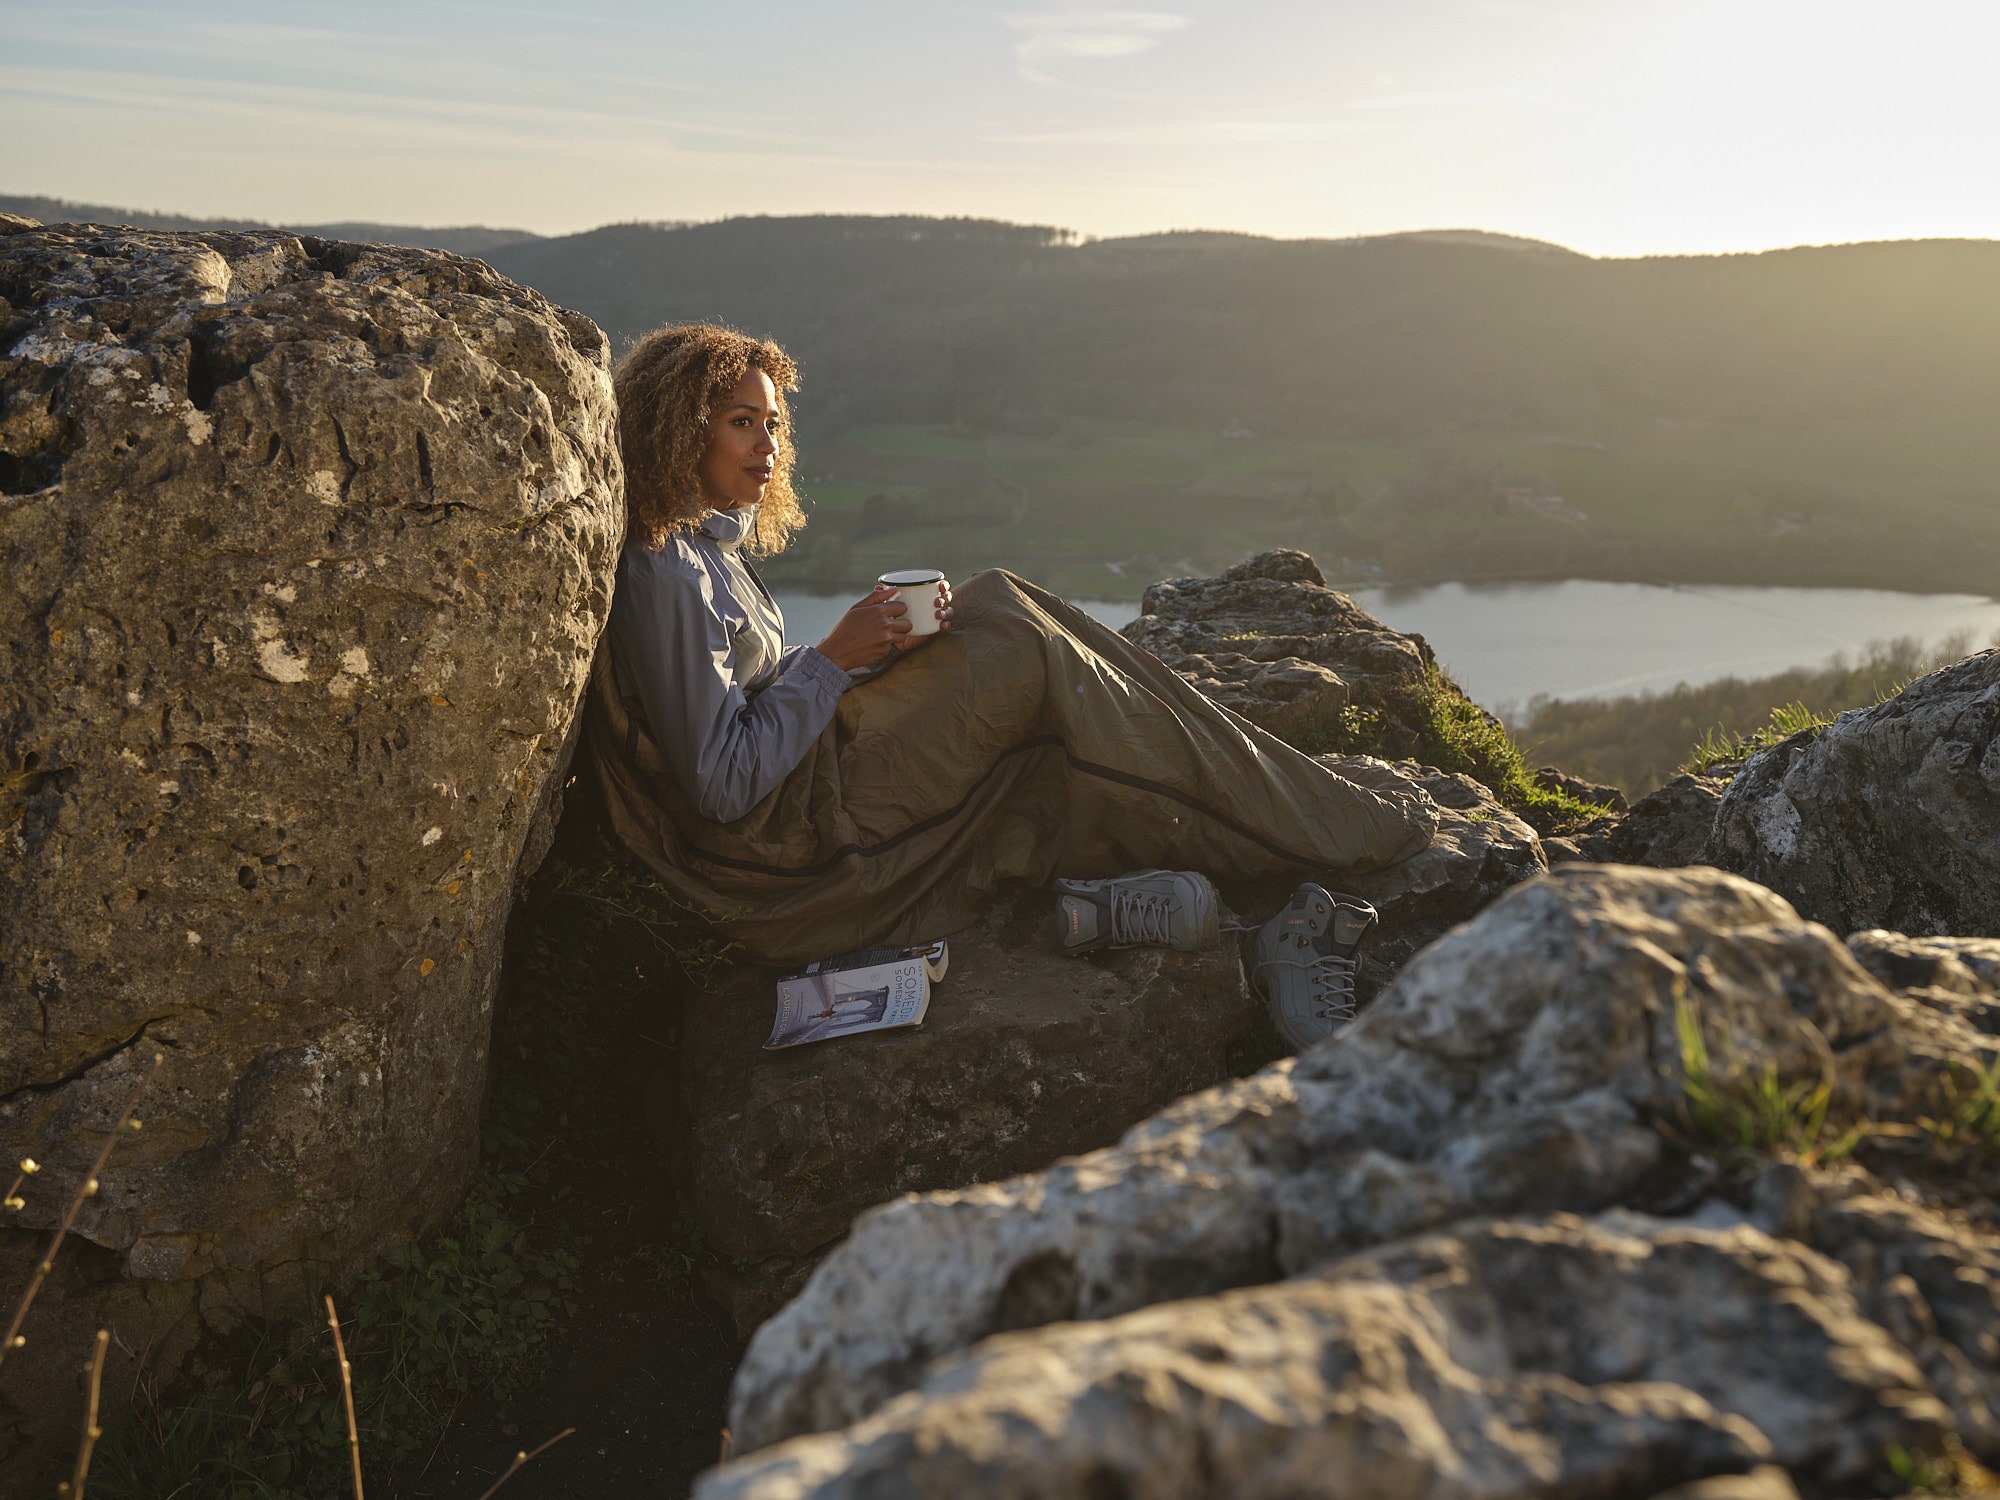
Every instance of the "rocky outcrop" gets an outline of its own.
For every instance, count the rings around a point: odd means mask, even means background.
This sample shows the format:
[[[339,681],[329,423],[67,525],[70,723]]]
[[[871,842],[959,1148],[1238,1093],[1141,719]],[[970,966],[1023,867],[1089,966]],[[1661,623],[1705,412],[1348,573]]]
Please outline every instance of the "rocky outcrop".
[[[452,1207],[473,1161],[502,928],[519,868],[545,836],[577,701],[604,615],[623,515],[606,342],[594,325],[472,262],[441,253],[253,234],[163,234],[66,226],[0,237],[0,627],[11,648],[0,671],[0,907],[0,1151],[45,1165],[5,1241],[0,1285],[12,1285],[154,1053],[166,1059],[140,1110],[146,1129],[117,1150],[20,1354],[5,1365],[6,1393],[26,1401],[44,1348],[65,1386],[88,1336],[66,1337],[64,1299],[111,1321],[130,1350],[201,1297],[205,1314],[267,1311]]]
[[[1544,766],[1532,771],[1533,782],[1545,790],[1564,793],[1581,801],[1595,804],[1614,814],[1624,814],[1628,809],[1627,799],[1621,789],[1606,784],[1593,782],[1566,772],[1555,766]]]
[[[860,1212],[900,1193],[980,1182],[1100,1146],[1172,1099],[1228,1078],[1233,1047],[1253,1066],[1276,1053],[1245,980],[1236,940],[1199,955],[1139,947],[1071,958],[1055,950],[1046,891],[1015,891],[972,928],[953,936],[952,968],[923,1027],[849,1043],[765,1053],[773,975],[758,972],[689,1002],[675,1108],[656,1112],[680,1187],[717,1259],[707,1285],[746,1336],[802,1284],[804,1273]],[[1423,788],[1440,808],[1439,834],[1418,857],[1342,884],[1378,907],[1383,923],[1364,952],[1359,992],[1365,1004],[1417,950],[1543,868],[1536,835],[1471,778],[1362,757],[1321,757],[1333,769],[1366,787]],[[1258,918],[1284,902],[1290,880],[1246,890]]]
[[[1872,928],[1849,935],[1846,946],[1863,965],[1885,983],[1904,990],[1941,990],[1962,997],[2000,996],[2000,940],[1939,937],[1916,937]]]
[[[1486,1222],[1400,1244],[1274,1285],[992,1339],[962,1358],[933,1366],[913,1393],[845,1431],[796,1441],[722,1471],[697,1487],[697,1500],[784,1500],[866,1494],[883,1500],[973,1494],[1083,1500],[1106,1494],[1272,1500],[1308,1495],[1413,1495],[1508,1500],[1537,1496],[1645,1496],[1692,1479],[1769,1463],[1829,1485],[1866,1481],[1889,1446],[1918,1450],[1950,1424],[1910,1353],[1859,1312],[1847,1274],[1820,1256],[1747,1225],[1707,1229],[1618,1214],[1593,1223],[1564,1215],[1534,1222]]]
[[[702,1497],[857,1494],[941,1493],[1007,1466],[981,1432],[1025,1445],[1020,1493],[1312,1494],[1332,1455],[1382,1454],[1376,1493],[1408,1493],[1435,1471],[1443,1493],[1629,1495],[1771,1459],[1806,1478],[1851,1484],[1893,1444],[1916,1448],[1947,1426],[1982,1454],[2000,1353],[1987,1334],[2000,1310],[1994,1237],[1887,1191],[1866,1174],[1780,1165],[1732,1189],[1709,1156],[1686,1149],[1684,1027],[1696,1024],[1731,1076],[1825,1081],[1839,1117],[1912,1121],[1932,1107],[1947,1067],[1985,1067],[2000,1047],[1957,1015],[1885,986],[1830,935],[1768,891],[1722,873],[1572,865],[1518,888],[1417,956],[1369,1012],[1310,1053],[1173,1105],[1110,1148],[1010,1181],[909,1198],[866,1213],[797,1299],[759,1332],[737,1376],[731,1426],[746,1450],[817,1432],[718,1472]],[[1543,1460],[1530,1474],[1486,1467],[1488,1436],[1513,1431]],[[1151,1449],[1203,1455],[1179,1489],[1143,1482]],[[1438,1352],[1411,1353],[1413,1327],[1456,1329]],[[882,1477],[888,1456],[915,1454],[915,1475],[909,1483]],[[1041,1381],[1032,1435],[1013,1421]],[[1307,1447],[1332,1421],[1346,1447]],[[1707,1455],[1676,1473],[1659,1454]]]
[[[1552,863],[1559,857],[1594,862],[1645,865],[1660,868],[1677,868],[1701,862],[1723,797],[1730,784],[1731,774],[1682,774],[1632,804],[1630,808],[1593,822],[1573,836],[1561,853],[1549,851]]]
[[[1879,927],[1917,934],[2000,937],[2000,650],[1990,650],[1918,679],[1886,702],[1844,714],[1823,731],[1805,731],[1751,758],[1723,798],[1705,860],[1764,882],[1790,899],[1803,914],[1843,932]]]
[[[1411,860],[1372,875],[1338,875],[1341,887],[1376,904],[1383,924],[1366,951],[1360,989],[1364,1002],[1419,948],[1478,911],[1503,891],[1547,868],[1537,832],[1471,776],[1447,773],[1409,758],[1421,742],[1418,701],[1426,694],[1444,690],[1424,639],[1392,630],[1326,583],[1310,555],[1285,548],[1255,556],[1218,577],[1169,579],[1147,589],[1141,615],[1122,632],[1210,696],[1262,728],[1305,747],[1364,744],[1401,760],[1354,753],[1321,754],[1318,759],[1350,780],[1375,788],[1423,787],[1441,809],[1441,829],[1428,849]],[[1289,892],[1274,885],[1244,893],[1246,910],[1275,910]]]
[[[1121,633],[1157,656],[1196,687],[1250,721],[1288,740],[1323,738],[1344,712],[1382,716],[1435,666],[1433,654],[1422,638],[1393,631],[1342,594],[1330,589],[1310,555],[1283,548],[1251,558],[1218,577],[1172,579],[1150,585],[1142,599],[1142,613]],[[1382,742],[1394,754],[1415,735],[1394,725]]]
[[[2000,1036],[2000,940],[1917,937],[1875,929],[1851,934],[1846,941],[1851,954],[1870,972],[1911,999],[1951,1015],[1980,1032]]]
[[[1532,828],[1502,805],[1490,790],[1469,776],[1448,774],[1410,761],[1387,762],[1373,757],[1330,755],[1317,758],[1349,780],[1376,789],[1422,788],[1438,808],[1439,827],[1428,847],[1409,859],[1368,874],[1343,873],[1338,879],[1342,889],[1371,902],[1381,915],[1381,925],[1362,952],[1361,999],[1368,1000],[1419,950],[1458,923],[1469,919],[1506,891],[1546,870],[1541,841]],[[1275,894],[1267,903],[1274,911],[1280,902]]]
[[[753,973],[716,995],[691,998],[686,1009],[679,1101],[667,1134],[681,1197],[700,1222],[706,1246],[735,1269],[712,1280],[745,1335],[779,1306],[807,1266],[867,1207],[912,1190],[964,1186],[1104,1145],[1171,1099],[1229,1077],[1229,1052],[1258,1018],[1234,941],[1199,954],[1144,947],[1067,957],[1056,948],[1050,896],[1021,890],[952,940],[951,964],[922,1027],[768,1053],[761,1049],[770,1027],[772,975]]]

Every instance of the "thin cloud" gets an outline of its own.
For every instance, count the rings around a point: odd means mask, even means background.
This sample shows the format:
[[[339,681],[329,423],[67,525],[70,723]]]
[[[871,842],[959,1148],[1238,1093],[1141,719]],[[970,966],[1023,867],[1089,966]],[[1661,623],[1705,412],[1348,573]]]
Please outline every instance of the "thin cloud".
[[[1388,133],[1402,128],[1394,122],[1380,120],[1306,119],[1300,120],[1226,119],[1222,120],[1138,122],[1101,127],[1050,131],[989,133],[979,137],[984,142],[1008,145],[1111,145],[1188,147],[1272,144]]]
[[[1026,13],[1003,18],[1010,28],[1026,34],[1014,45],[1020,76],[1038,82],[1053,82],[1041,65],[1058,60],[1099,60],[1127,57],[1159,46],[1163,35],[1186,28],[1190,23],[1187,16],[1169,12],[1130,10],[1081,10]]]
[[[1380,112],[1450,110],[1489,105],[1524,106],[1564,113],[1585,113],[1581,107],[1543,93],[1504,89],[1455,89],[1417,92],[1378,96],[1351,101],[1342,107],[1356,112]]]

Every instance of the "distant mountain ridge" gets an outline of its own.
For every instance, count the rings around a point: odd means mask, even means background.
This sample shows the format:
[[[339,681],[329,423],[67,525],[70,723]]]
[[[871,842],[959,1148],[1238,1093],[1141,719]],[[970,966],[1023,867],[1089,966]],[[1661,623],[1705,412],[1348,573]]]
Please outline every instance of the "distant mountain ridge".
[[[797,409],[824,559],[797,558],[829,577],[846,569],[830,517],[844,507],[970,515],[990,488],[1021,518],[998,555],[1137,577],[1196,558],[1214,568],[1254,543],[1300,545],[1398,579],[1557,577],[1838,584],[1994,593],[2000,555],[2000,241],[1930,240],[1803,247],[1755,254],[1599,259],[1539,241],[1458,228],[1344,240],[1279,240],[1211,230],[1091,240],[1056,227],[965,218],[818,215],[610,225],[561,237],[488,229],[325,224],[312,231],[471,253],[605,327],[616,351],[662,323],[717,320],[784,343],[805,372]],[[1,196],[0,211],[176,227],[224,227],[222,223]]]
[[[526,230],[472,226],[433,228],[361,222],[342,222],[312,225],[277,225],[261,221],[197,217],[141,211],[40,196],[0,195],[0,212],[48,223],[64,222],[118,224],[157,230],[258,230],[278,228],[325,237],[440,249],[476,257],[501,247],[541,238]]]

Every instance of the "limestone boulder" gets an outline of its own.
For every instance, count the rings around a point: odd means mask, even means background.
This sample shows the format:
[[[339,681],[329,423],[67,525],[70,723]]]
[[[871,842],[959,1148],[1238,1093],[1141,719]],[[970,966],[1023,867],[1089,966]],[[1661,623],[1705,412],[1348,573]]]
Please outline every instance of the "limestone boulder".
[[[1393,631],[1346,596],[1329,588],[1310,555],[1284,548],[1249,559],[1218,577],[1171,579],[1151,585],[1142,597],[1142,613],[1122,631],[1210,696],[1261,727],[1289,740],[1354,708],[1376,713],[1398,700],[1436,664],[1423,638]]]
[[[1634,802],[1630,808],[1587,825],[1572,839],[1576,857],[1590,862],[1636,864],[1664,868],[1677,868],[1701,862],[1724,794],[1730,785],[1731,774],[1682,774]]]
[[[1085,1500],[1110,1494],[1196,1500],[1411,1495],[1470,1500],[1643,1496],[1708,1476],[1774,1466],[1765,1495],[1790,1491],[1787,1472],[1842,1493],[1869,1479],[1888,1448],[1922,1449],[1950,1424],[1913,1357],[1860,1310],[1843,1267],[1748,1225],[1695,1228],[1619,1213],[1594,1222],[1561,1215],[1534,1222],[1485,1222],[1383,1248],[1278,1284],[1154,1306],[1101,1322],[1069,1323],[998,1337],[930,1368],[912,1391],[844,1431],[795,1439],[712,1473],[696,1486],[696,1500],[821,1500],[857,1496],[935,1500],[966,1494]]]
[[[1919,679],[1885,702],[1845,714],[1821,732],[1804,731],[1750,759],[1720,804],[1705,861],[1746,874],[1787,896],[1803,914],[1842,932],[1879,927],[1911,934],[2000,938],[2000,649],[1989,650]]]
[[[1991,1461],[2000,1454],[2000,1355],[1994,1332],[2000,1328],[2000,1242],[1989,1216],[1982,1227],[1966,1214],[1923,1202],[1915,1194],[1890,1188],[1850,1165],[1826,1171],[1782,1162],[1767,1169],[1752,1186],[1754,1220],[1768,1231],[1811,1246],[1841,1264],[1852,1277],[1861,1311],[1911,1352],[1929,1386],[1952,1411],[1952,1429],[1969,1449]]]
[[[2000,939],[1980,938],[1918,937],[1876,929],[1849,934],[1846,945],[1860,963],[1883,982],[1899,989],[1941,990],[1969,998],[2000,997]]]
[[[1328,755],[1317,758],[1351,782],[1377,789],[1422,788],[1439,810],[1439,827],[1430,844],[1413,857],[1373,873],[1340,875],[1341,888],[1370,902],[1381,916],[1381,925],[1362,952],[1362,999],[1375,994],[1411,956],[1457,924],[1473,917],[1506,891],[1547,870],[1541,839],[1525,821],[1502,805],[1489,789],[1469,776],[1445,773],[1412,761],[1389,762],[1366,756]]]
[[[1830,1076],[1844,1108],[1896,1119],[1931,1074],[1911,1058],[1913,1048],[1983,1059],[1980,1036],[1887,990],[1832,936],[1767,890],[1717,871],[1570,865],[1518,887],[1420,953],[1357,1021],[1302,1056],[1173,1104],[1109,1148],[1009,1181],[907,1198],[865,1213],[796,1299],[759,1331],[735,1379],[731,1425],[744,1449],[865,1419],[918,1380],[929,1364],[998,1331],[1057,1321],[1115,1317],[1136,1309],[1303,1273],[1340,1256],[1474,1215],[1671,1207],[1699,1199],[1653,1121],[1679,1103],[1681,1006],[1691,1006],[1715,1053],[1754,1073],[1769,1064],[1781,1078]]]
[[[77,1223],[68,1292],[144,1344],[120,1319],[185,1310],[198,1280],[207,1304],[257,1312],[436,1220],[456,1201],[473,1160],[502,930],[519,870],[543,846],[623,527],[607,344],[596,326],[472,261],[437,252],[254,234],[168,234],[59,225],[0,236],[0,763],[0,1150],[45,1164],[1,1245],[10,1285],[154,1053],[165,1059],[140,1109],[146,1128],[120,1147]],[[40,1376],[27,1354],[7,1361],[7,1393],[24,1398]],[[59,1322],[64,1287],[36,1312]],[[66,1383],[77,1349],[54,1349]]]
[[[1073,957],[1056,948],[1051,898],[1045,891],[1014,891],[972,927],[951,937],[950,971],[936,989],[923,1026],[767,1052],[775,975],[759,971],[687,1004],[676,1112],[666,1132],[677,1182],[709,1248],[738,1270],[713,1281],[745,1335],[784,1299],[778,1295],[867,1208],[910,1191],[965,1186],[1102,1146],[1171,1100],[1229,1077],[1230,1048],[1249,1034],[1258,1016],[1234,941],[1200,954],[1138,947]]]

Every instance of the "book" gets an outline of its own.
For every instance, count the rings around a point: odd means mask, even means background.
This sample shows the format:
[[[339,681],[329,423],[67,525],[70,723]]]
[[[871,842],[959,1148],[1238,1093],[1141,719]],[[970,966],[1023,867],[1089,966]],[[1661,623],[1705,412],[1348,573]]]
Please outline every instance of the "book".
[[[776,1018],[765,1049],[770,1050],[875,1031],[919,1025],[927,1012],[932,986],[944,978],[949,965],[948,941],[941,939],[931,943],[859,950],[816,962],[778,981]]]

